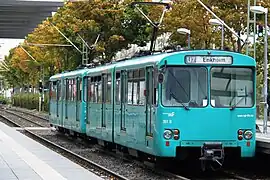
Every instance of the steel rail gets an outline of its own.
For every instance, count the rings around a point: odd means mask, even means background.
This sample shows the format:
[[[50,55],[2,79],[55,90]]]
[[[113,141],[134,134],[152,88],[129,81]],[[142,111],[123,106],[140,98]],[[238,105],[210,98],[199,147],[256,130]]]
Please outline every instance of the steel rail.
[[[28,119],[13,112],[8,110],[3,109],[4,111],[12,115],[27,121],[33,124],[34,124],[39,127],[44,127],[44,126],[38,123]]]
[[[33,114],[32,112],[24,111],[18,109],[8,108],[6,109],[2,107],[2,109],[10,111],[23,113],[34,117],[37,118],[41,119],[45,121],[49,121],[50,120],[39,115]]]

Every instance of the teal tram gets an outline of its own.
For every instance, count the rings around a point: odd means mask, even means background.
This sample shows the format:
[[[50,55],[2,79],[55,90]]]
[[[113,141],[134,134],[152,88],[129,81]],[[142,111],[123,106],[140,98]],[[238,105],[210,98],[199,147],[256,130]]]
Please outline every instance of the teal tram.
[[[185,159],[189,157],[198,157],[203,163],[214,162],[221,166],[226,153],[232,151],[237,153],[240,158],[255,156],[256,109],[255,96],[256,79],[255,60],[248,56],[230,51],[210,50],[187,50],[132,58],[105,65],[68,72],[55,75],[50,78],[50,124],[58,129],[86,136],[97,141],[101,145],[115,148],[135,156],[143,156],[159,158]]]

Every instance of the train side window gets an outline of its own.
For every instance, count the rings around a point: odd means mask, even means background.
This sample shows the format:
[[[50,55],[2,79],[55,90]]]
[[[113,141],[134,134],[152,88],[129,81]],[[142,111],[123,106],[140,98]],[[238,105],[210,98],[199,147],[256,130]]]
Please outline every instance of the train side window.
[[[139,86],[139,70],[134,70],[133,73],[134,73],[133,76],[133,81],[132,79],[133,85],[133,92],[132,90],[133,98],[133,105],[138,105],[139,95],[139,88],[138,90]]]
[[[50,89],[50,93],[49,94],[50,100],[52,100],[53,90],[52,92],[53,88],[53,82],[50,82],[50,87],[49,85]]]
[[[73,86],[74,83],[72,78],[70,81],[70,97],[69,97],[71,102],[72,100],[73,102],[74,93],[73,95],[74,91],[74,87],[73,89],[74,84]]]
[[[153,91],[153,105],[157,106],[158,104],[158,86],[157,79],[158,71],[155,67],[154,69],[153,74],[153,88],[154,86]]]
[[[126,77],[127,71],[123,70],[121,72],[121,85],[120,83],[121,91],[120,89],[121,97],[120,95],[121,99],[121,103],[127,103],[128,96],[127,89],[127,79]]]
[[[73,79],[73,92],[72,101],[76,101],[77,91],[77,86],[78,82],[77,84],[77,79]]]
[[[52,82],[49,82],[49,99],[51,99],[51,90]]]
[[[70,88],[70,101],[73,101],[74,93],[74,82],[72,78],[70,81],[71,84],[70,85],[71,90]]]
[[[76,89],[77,95],[75,92],[75,96],[77,101],[81,101],[82,100],[81,95],[82,97],[82,82],[81,78],[77,78],[77,80],[76,85],[77,85]]]
[[[140,69],[139,72],[139,95],[138,100],[139,98],[138,104],[140,105],[144,105],[145,103],[145,93],[144,95],[145,87],[145,69]]]
[[[61,80],[58,81],[58,84],[59,88],[58,86],[59,93],[59,99],[61,102],[62,98],[62,85]]]
[[[129,104],[132,104],[133,100],[133,71],[131,70],[129,71],[128,72],[128,79],[127,94],[127,101],[128,99],[127,103]]]
[[[92,93],[91,98],[91,102],[97,102],[97,84],[96,86],[97,82],[96,84],[96,79],[97,78],[93,77],[91,79],[91,92],[89,93]]]
[[[58,79],[56,86],[57,90],[56,91],[56,100],[59,101],[61,100],[61,83]]]
[[[97,79],[99,78],[95,77],[94,78],[93,85],[94,83],[93,92],[93,103],[97,103],[98,101],[98,80]]]
[[[107,86],[108,78],[107,74],[103,74],[102,77],[102,103],[106,103],[107,101]]]
[[[65,100],[70,101],[71,91],[71,83],[69,79],[67,79],[67,99]]]
[[[116,91],[115,96],[116,104],[119,105],[120,104],[121,96],[121,87],[120,89],[121,85],[121,79],[120,72],[116,72]]]
[[[112,80],[111,81],[111,76],[110,72],[107,76],[107,82],[106,95],[107,95],[105,99],[106,99],[106,103],[112,104],[111,103],[111,86]]]
[[[65,100],[66,93],[65,90],[66,92],[65,86],[66,88],[66,81],[64,79],[62,82],[63,87],[62,90],[62,95],[61,93],[62,97],[62,100]]]
[[[92,77],[88,77],[87,80],[87,102],[91,102],[92,94],[91,87],[92,89],[91,78]]]
[[[102,103],[102,80],[101,76],[98,76],[97,79],[97,103]]]
[[[70,78],[68,81],[68,99],[66,100],[71,101],[72,97],[72,81]]]
[[[65,100],[68,101],[69,93],[69,83],[68,79],[65,79],[65,85],[66,83],[65,91],[66,93]]]
[[[84,88],[83,86],[84,90],[83,101],[86,102],[87,102],[87,97],[88,93],[87,89],[88,91],[88,77],[84,77],[83,83],[84,81]]]
[[[54,100],[56,98],[54,97],[55,95],[54,82],[51,82],[50,93],[51,100]]]

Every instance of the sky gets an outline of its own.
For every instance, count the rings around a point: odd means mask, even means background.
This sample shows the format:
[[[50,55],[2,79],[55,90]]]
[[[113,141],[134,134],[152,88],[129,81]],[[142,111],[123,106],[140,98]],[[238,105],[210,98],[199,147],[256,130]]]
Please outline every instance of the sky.
[[[4,56],[9,54],[9,50],[12,48],[17,46],[18,44],[19,46],[19,43],[23,42],[24,39],[6,39],[0,38],[0,60],[3,60]]]
[[[6,54],[7,55],[9,54],[9,50],[13,48],[14,47],[16,47],[20,43],[24,41],[24,39],[8,39],[0,38],[0,60],[1,62],[4,58]],[[44,1],[59,2],[64,2],[64,0],[20,0],[23,1],[40,1],[40,2]]]

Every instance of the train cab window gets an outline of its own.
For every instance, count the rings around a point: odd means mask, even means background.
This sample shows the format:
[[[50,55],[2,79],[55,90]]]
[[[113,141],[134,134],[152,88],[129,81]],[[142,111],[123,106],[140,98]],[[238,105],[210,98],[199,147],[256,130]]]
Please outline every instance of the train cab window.
[[[121,85],[121,79],[120,72],[117,72],[116,75],[116,91],[115,96],[116,104],[120,105],[118,104],[120,104],[121,96],[121,87],[120,89]]]
[[[187,67],[175,66],[167,67],[165,74],[164,83],[162,83],[162,104],[165,106],[178,106],[199,107],[203,107],[207,106],[207,69],[204,67]]]
[[[229,107],[252,107],[254,104],[254,73],[255,75],[253,68],[243,67],[213,67],[211,70],[211,105],[216,108]]]

